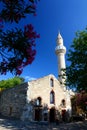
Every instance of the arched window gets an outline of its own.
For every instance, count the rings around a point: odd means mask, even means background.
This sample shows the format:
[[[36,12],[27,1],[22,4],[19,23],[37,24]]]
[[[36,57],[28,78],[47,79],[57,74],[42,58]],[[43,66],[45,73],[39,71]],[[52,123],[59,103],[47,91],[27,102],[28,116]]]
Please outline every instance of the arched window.
[[[54,82],[52,78],[50,80],[50,86],[53,87],[54,86]]]
[[[55,94],[52,90],[50,93],[50,103],[53,104],[55,103]]]
[[[40,106],[41,104],[41,97],[38,97],[36,101],[37,106]]]
[[[66,104],[65,99],[63,99],[62,102],[62,106],[65,106]]]

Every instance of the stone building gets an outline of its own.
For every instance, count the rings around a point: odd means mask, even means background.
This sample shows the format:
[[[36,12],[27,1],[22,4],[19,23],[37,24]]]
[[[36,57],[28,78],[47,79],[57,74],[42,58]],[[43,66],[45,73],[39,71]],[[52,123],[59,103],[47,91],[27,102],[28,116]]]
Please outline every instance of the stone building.
[[[25,83],[15,87],[15,88],[8,89],[2,92],[0,96],[0,112],[1,114],[6,116],[11,117],[19,118],[23,120],[36,121],[48,121],[53,122],[57,120],[66,120],[66,117],[69,117],[71,114],[71,103],[70,99],[71,95],[71,91],[69,91],[67,90],[65,85],[64,84],[65,79],[62,79],[61,75],[63,74],[61,70],[63,68],[65,68],[65,58],[64,58],[66,51],[66,49],[63,44],[63,39],[59,32],[57,39],[57,45],[55,51],[58,58],[58,67],[59,79],[58,79],[53,75],[51,74],[30,82]]]
[[[71,112],[70,91],[65,90],[60,86],[60,82],[58,81],[54,75],[51,74],[42,78],[37,79],[30,82],[19,85],[13,88],[7,89],[6,90],[2,92],[0,99],[0,113],[5,116],[9,117],[13,117],[23,119],[21,120],[38,121],[48,121],[53,122],[58,119],[58,120],[64,118],[62,117],[63,113],[69,112],[67,113],[70,114]]]
[[[67,112],[68,112],[69,116],[71,112],[71,110],[70,93],[67,91],[63,90],[63,88],[61,88],[60,83],[55,77],[55,76],[51,74],[49,75],[44,77],[30,82],[28,82],[27,97],[27,102],[25,106],[24,105],[24,110],[22,114],[21,119],[26,120],[24,119],[28,119],[32,121],[46,121],[55,122],[53,121],[57,120],[61,119],[65,117]],[[62,118],[63,114],[65,114],[64,117],[63,116]]]

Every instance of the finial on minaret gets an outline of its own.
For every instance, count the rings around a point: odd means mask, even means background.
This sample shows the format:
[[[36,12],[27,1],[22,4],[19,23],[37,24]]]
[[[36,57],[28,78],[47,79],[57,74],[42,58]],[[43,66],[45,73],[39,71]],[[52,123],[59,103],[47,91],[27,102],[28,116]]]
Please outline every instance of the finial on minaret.
[[[59,44],[63,45],[63,39],[60,33],[60,30],[57,37],[57,45],[61,45]]]

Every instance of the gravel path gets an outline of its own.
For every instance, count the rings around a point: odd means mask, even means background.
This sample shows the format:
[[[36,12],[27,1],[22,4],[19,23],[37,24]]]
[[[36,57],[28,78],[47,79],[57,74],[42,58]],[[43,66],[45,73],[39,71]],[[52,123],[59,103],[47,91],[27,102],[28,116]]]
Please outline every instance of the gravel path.
[[[58,125],[54,124],[50,124],[38,123],[34,123],[24,122],[19,120],[7,119],[0,118],[0,130],[87,130],[87,121],[81,122],[66,123],[62,123]]]

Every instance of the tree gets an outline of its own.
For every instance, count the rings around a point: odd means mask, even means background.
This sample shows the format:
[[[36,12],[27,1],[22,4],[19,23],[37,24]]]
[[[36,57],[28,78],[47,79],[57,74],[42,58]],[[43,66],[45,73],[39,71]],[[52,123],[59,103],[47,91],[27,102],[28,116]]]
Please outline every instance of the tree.
[[[24,67],[32,63],[34,59],[36,54],[35,45],[36,45],[35,42],[36,38],[39,38],[40,36],[40,35],[36,33],[32,24],[25,25],[24,29],[21,29],[16,27],[10,30],[5,30],[3,26],[4,23],[9,23],[10,25],[13,23],[17,23],[18,25],[21,19],[26,18],[27,14],[31,14],[36,15],[36,5],[38,0],[0,0],[1,11],[0,12],[0,74],[5,74],[8,72],[10,72],[16,75],[20,75],[22,72]]]
[[[24,82],[24,78],[16,76],[16,77],[6,80],[1,80],[0,83],[0,90],[3,90],[8,88],[15,87],[17,85],[19,85],[23,83]]]
[[[85,31],[78,31],[76,34],[76,38],[74,38],[73,43],[72,42],[71,48],[68,53],[68,60],[70,63],[70,65],[66,67],[66,74],[67,78],[66,83],[69,87],[74,88],[76,88],[77,91],[81,91],[83,90],[87,91],[87,77],[86,79],[87,75],[87,29],[83,30]]]
[[[83,91],[79,93],[77,93],[71,98],[72,108],[75,108],[76,114],[87,113],[87,107],[86,109],[87,105],[87,92]]]

